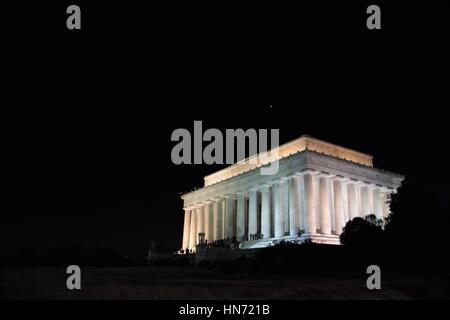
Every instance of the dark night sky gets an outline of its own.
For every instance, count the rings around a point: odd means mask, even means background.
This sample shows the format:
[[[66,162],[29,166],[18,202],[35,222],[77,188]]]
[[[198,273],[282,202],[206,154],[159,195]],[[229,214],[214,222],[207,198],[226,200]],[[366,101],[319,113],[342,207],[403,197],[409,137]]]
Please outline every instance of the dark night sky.
[[[2,182],[7,191],[1,212],[0,250],[9,251],[25,244],[48,247],[66,244],[113,247],[128,255],[142,253],[152,239],[167,245],[177,245],[181,242],[182,206],[178,193],[202,186],[203,176],[222,167],[202,165],[174,166],[170,160],[172,130],[180,127],[192,130],[194,120],[203,120],[204,128],[280,128],[281,143],[307,134],[374,155],[375,166],[403,174],[412,184],[427,186],[438,193],[443,202],[448,202],[447,141],[448,75],[446,65],[444,19],[437,18],[444,10],[414,2],[382,5],[382,30],[372,32],[365,28],[365,8],[372,3],[338,4],[333,1],[317,1],[297,7],[256,4],[248,7],[234,4],[211,6],[189,4],[165,6],[121,4],[82,2],[82,31],[70,31],[65,28],[65,9],[69,3],[44,1],[37,7],[17,8],[6,48],[9,63],[6,72],[9,81],[2,105],[8,109],[6,141],[1,143],[5,162]]]

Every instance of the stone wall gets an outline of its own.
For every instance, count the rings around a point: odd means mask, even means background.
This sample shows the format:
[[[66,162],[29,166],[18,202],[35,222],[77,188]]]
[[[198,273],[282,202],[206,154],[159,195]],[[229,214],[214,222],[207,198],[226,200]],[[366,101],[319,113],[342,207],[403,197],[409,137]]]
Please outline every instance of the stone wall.
[[[245,159],[231,166],[207,176],[204,179],[204,185],[205,187],[231,178],[238,175],[260,167],[266,165],[271,162],[278,160],[305,150],[309,150],[313,151],[366,166],[371,167],[373,166],[373,157],[369,155],[330,143],[307,136],[303,136],[299,138],[282,145],[271,153],[266,154],[262,153]]]

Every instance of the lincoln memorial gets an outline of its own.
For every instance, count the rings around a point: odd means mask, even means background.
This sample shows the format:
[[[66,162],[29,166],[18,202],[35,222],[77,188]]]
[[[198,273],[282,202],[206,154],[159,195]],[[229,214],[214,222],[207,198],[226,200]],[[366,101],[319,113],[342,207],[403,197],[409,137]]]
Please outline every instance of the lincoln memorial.
[[[404,177],[397,174],[374,168],[372,156],[307,136],[303,136],[277,148],[277,152],[266,162],[253,162],[248,158],[204,178],[204,188],[182,195],[184,206],[184,224],[182,249],[196,249],[196,245],[205,239],[210,243],[219,240],[235,238],[240,244],[240,248],[256,248],[265,247],[277,240],[302,241],[309,239],[313,242],[328,244],[339,244],[339,236],[348,220],[373,214],[379,219],[383,219],[390,213],[387,201],[389,194],[396,191]],[[262,175],[259,168],[270,164],[271,161],[279,161],[279,171],[274,175]]]

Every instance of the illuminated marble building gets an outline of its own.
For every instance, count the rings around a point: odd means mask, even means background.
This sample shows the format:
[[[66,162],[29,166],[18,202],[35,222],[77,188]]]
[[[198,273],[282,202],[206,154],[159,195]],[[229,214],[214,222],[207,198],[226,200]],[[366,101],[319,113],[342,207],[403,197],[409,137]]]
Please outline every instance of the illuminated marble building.
[[[183,195],[184,209],[183,249],[195,249],[201,233],[210,242],[215,240],[236,238],[241,244],[241,248],[253,248],[264,247],[278,240],[284,239],[285,241],[311,239],[314,243],[339,244],[339,236],[347,221],[355,217],[363,217],[373,213],[379,219],[385,218],[389,213],[389,207],[386,202],[389,194],[393,192],[400,186],[403,176],[378,169],[373,167],[372,156],[307,136],[303,136],[279,147],[276,159],[279,163],[279,169],[276,175],[260,175],[259,166],[268,164],[252,165],[245,160],[205,177],[205,187]]]

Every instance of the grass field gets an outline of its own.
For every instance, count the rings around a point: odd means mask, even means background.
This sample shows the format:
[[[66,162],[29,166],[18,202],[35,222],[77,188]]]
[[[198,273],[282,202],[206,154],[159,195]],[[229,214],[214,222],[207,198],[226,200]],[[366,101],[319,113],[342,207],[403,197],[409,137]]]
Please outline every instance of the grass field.
[[[0,268],[0,299],[7,299],[448,299],[447,277],[404,275],[382,275],[382,289],[374,291],[366,289],[366,275],[329,274],[325,275],[267,276],[257,275],[228,276],[210,271],[187,268],[163,267],[126,267],[110,268],[82,267],[82,290],[67,290],[66,285],[67,275],[64,268]]]

